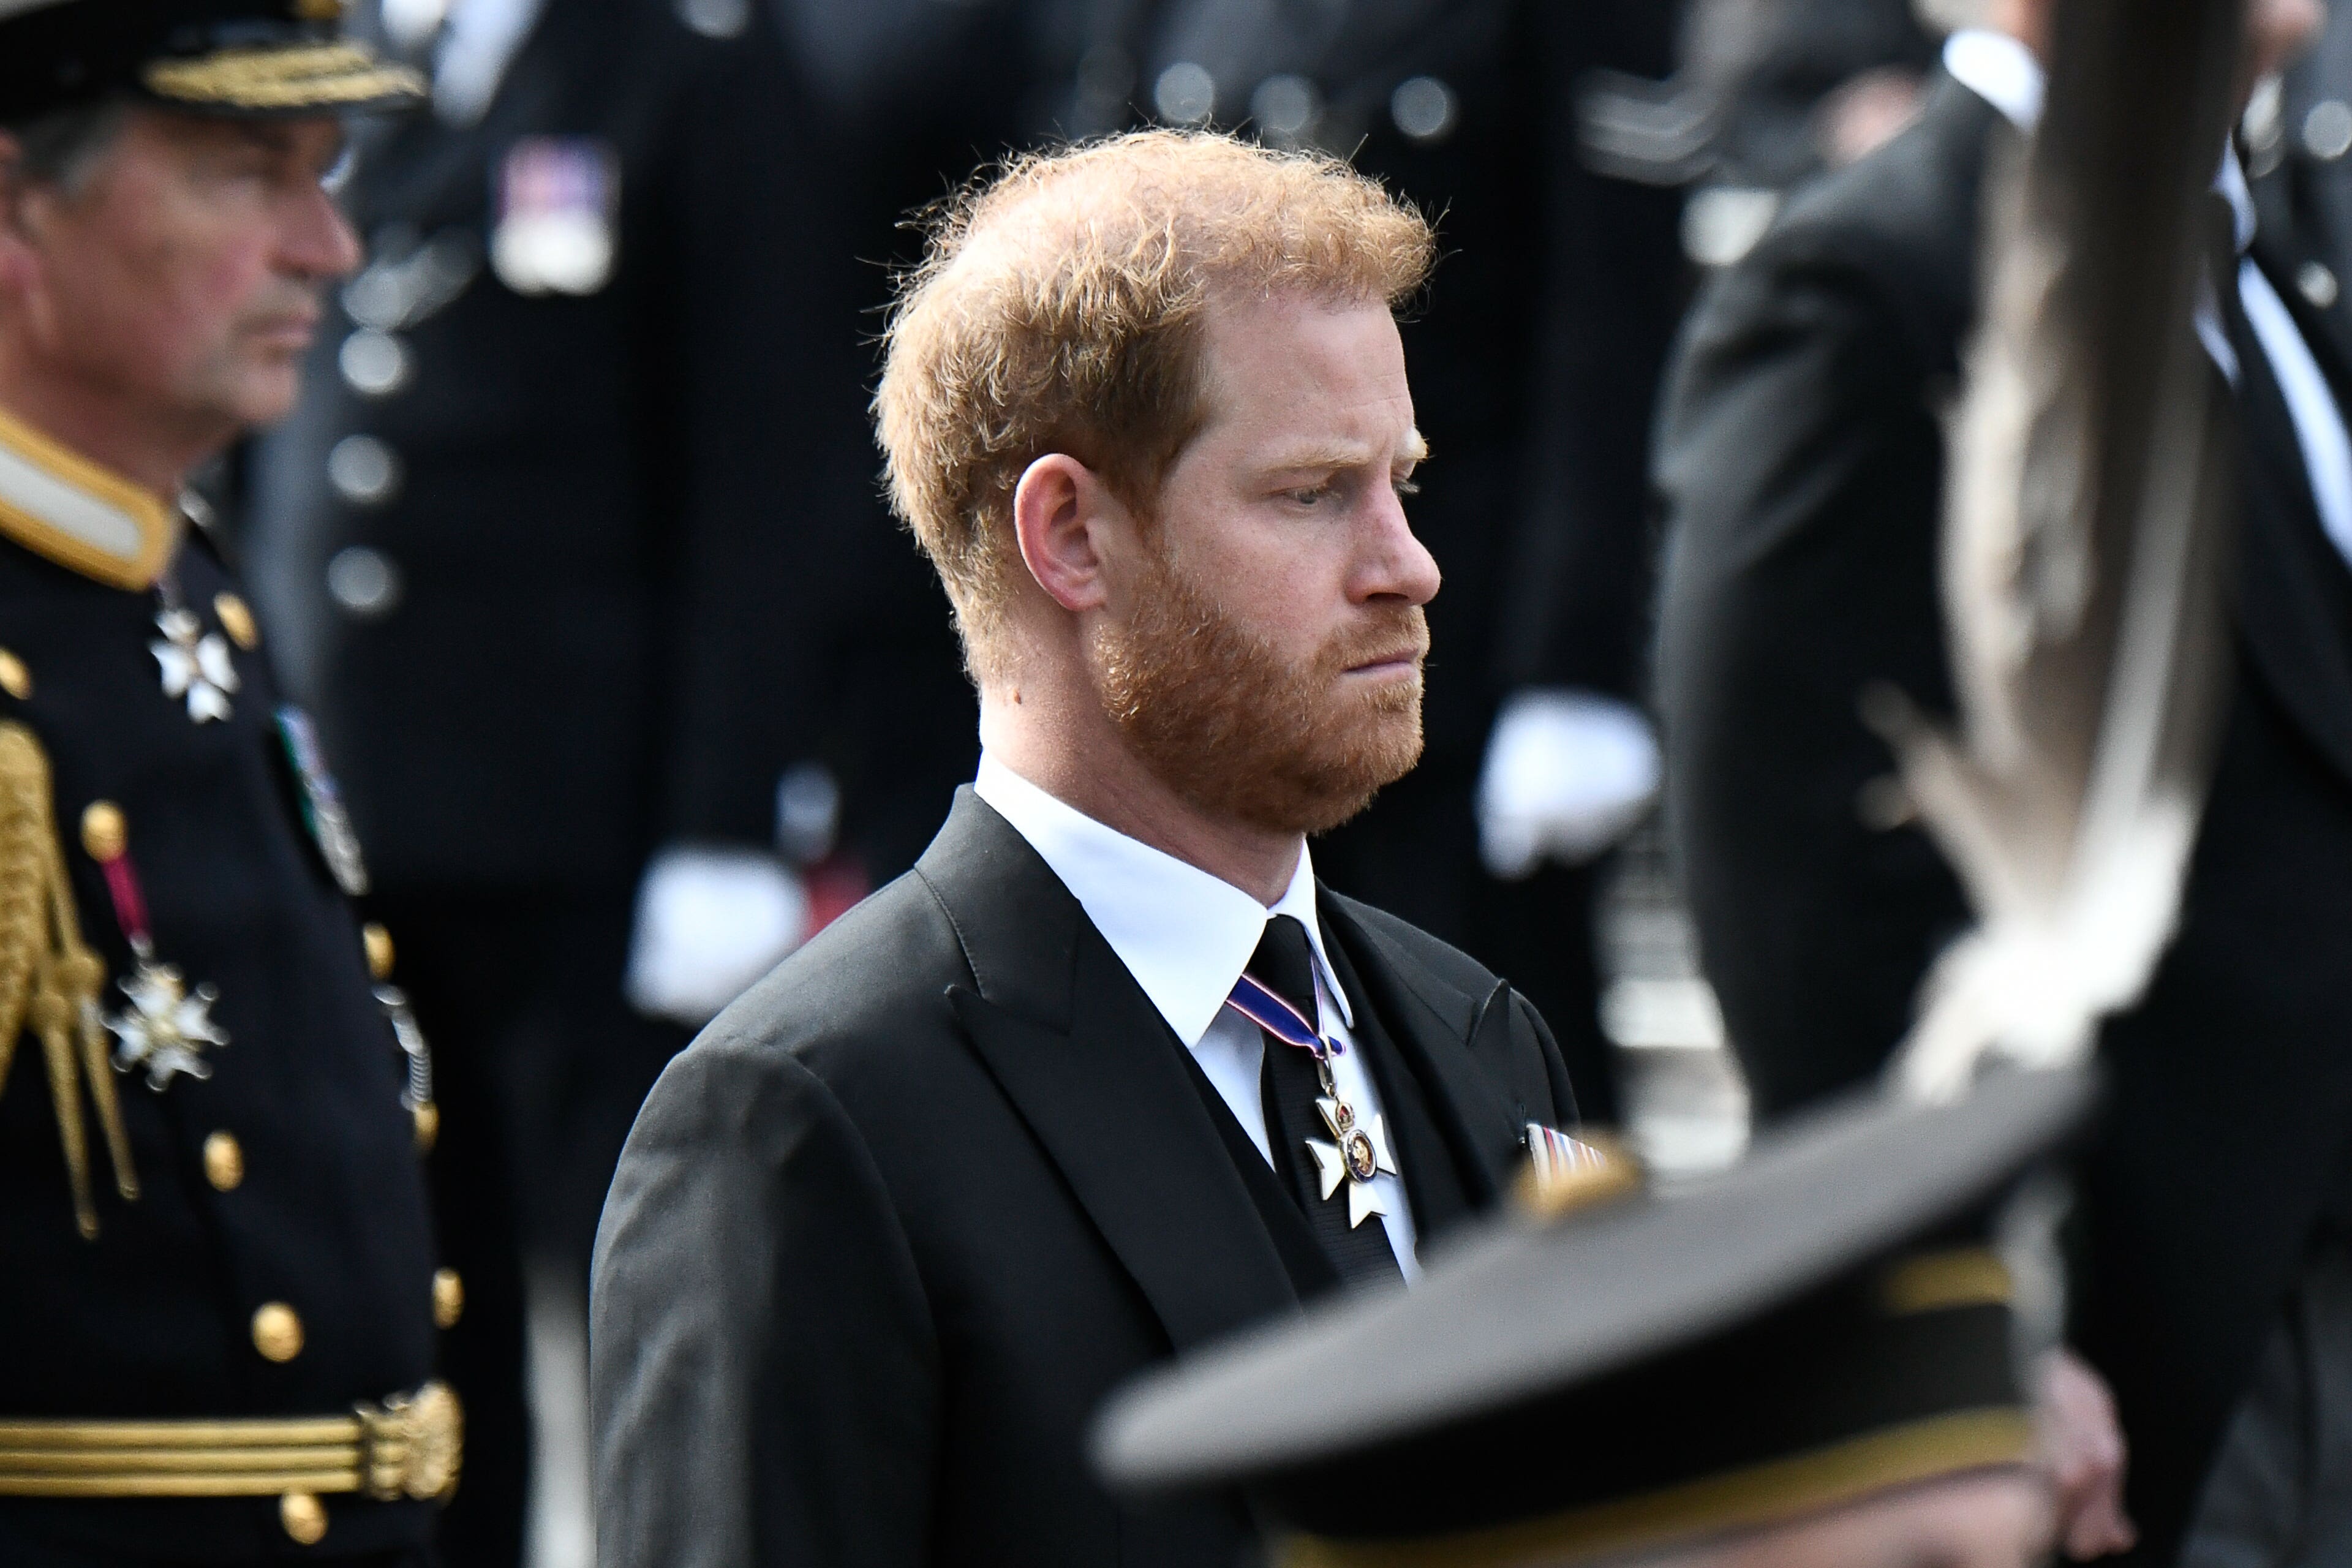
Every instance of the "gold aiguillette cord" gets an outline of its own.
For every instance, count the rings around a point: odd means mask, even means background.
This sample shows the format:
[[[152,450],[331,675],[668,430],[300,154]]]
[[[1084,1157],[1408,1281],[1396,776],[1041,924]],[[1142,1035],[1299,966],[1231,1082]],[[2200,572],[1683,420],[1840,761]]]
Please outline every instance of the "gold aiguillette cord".
[[[19,1035],[28,1024],[42,1044],[79,1227],[84,1237],[95,1238],[99,1228],[90,1179],[89,1150],[78,1089],[85,1081],[107,1143],[118,1191],[125,1200],[136,1200],[139,1189],[105,1049],[98,1001],[106,978],[102,963],[83,942],[54,820],[49,759],[30,730],[15,721],[0,721],[0,1091],[4,1091]]]

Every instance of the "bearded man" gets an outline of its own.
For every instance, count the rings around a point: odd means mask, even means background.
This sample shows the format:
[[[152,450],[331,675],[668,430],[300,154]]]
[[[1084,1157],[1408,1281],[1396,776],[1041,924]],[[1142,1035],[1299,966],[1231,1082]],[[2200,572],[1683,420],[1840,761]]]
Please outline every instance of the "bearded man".
[[[728,1011],[666,1072],[633,1132],[603,1219],[593,1300],[601,1561],[610,1564],[1233,1564],[1251,1537],[1237,1495],[1156,1507],[1115,1502],[1086,1469],[1081,1435],[1100,1398],[1138,1369],[1331,1289],[1401,1285],[1432,1239],[1493,1202],[1532,1142],[1549,1150],[1575,1108],[1557,1048],[1536,1012],[1508,986],[1418,930],[1318,887],[1306,838],[1350,816],[1416,761],[1433,563],[1407,526],[1404,501],[1423,457],[1393,308],[1423,284],[1434,249],[1427,224],[1340,163],[1202,134],[1148,132],[1021,161],[951,204],[897,301],[877,411],[895,501],[946,584],[981,700],[983,762],[919,866],[824,932]]]

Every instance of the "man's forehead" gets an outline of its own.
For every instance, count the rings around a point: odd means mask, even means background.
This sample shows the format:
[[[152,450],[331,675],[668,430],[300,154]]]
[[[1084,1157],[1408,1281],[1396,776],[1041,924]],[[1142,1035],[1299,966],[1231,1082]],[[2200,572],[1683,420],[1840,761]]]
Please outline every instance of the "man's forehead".
[[[162,106],[140,104],[132,111],[167,140],[235,145],[241,144],[287,152],[326,146],[340,148],[348,133],[341,117],[328,115],[274,118],[226,117],[190,112]]]
[[[1277,296],[1213,303],[1208,318],[1205,372],[1212,428],[1223,426],[1273,459],[1276,451],[1299,448],[1302,457],[1336,456],[1345,447],[1352,463],[1384,460],[1419,445],[1400,336],[1386,306]]]

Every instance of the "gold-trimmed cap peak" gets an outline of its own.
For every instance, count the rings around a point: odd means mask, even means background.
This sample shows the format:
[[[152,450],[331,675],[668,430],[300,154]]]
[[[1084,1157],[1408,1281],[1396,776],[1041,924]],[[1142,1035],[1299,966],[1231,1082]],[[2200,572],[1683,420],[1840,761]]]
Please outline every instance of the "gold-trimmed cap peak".
[[[423,97],[425,84],[418,71],[379,58],[366,43],[342,36],[349,0],[0,0],[0,123],[22,123],[71,107],[129,93],[169,108],[212,116],[252,117],[345,114],[402,106]]]

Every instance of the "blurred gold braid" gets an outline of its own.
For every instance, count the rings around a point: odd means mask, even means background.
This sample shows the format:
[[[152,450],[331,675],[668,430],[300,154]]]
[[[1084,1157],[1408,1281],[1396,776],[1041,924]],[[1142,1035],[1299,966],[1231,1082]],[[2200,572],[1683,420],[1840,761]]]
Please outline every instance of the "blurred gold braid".
[[[54,822],[48,758],[30,731],[16,721],[0,721],[0,1092],[4,1092],[19,1034],[27,1025],[41,1038],[79,1230],[85,1238],[96,1238],[99,1228],[91,1188],[87,1137],[77,1092],[77,1076],[86,1077],[122,1198],[134,1201],[139,1190],[106,1053],[98,1001],[106,975],[100,961],[83,942]]]

